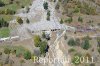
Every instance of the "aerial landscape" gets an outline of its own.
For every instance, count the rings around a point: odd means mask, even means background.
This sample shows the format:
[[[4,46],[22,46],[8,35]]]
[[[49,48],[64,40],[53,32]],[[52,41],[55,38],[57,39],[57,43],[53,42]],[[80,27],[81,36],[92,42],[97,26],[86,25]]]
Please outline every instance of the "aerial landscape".
[[[100,66],[100,0],[0,0],[0,66]]]

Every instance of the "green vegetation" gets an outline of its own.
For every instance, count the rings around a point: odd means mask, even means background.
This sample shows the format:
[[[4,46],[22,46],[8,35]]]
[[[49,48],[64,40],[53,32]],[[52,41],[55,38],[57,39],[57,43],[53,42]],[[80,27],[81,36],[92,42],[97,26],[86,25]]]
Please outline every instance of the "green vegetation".
[[[31,59],[31,52],[25,48],[21,46],[3,46],[4,50],[5,55],[6,54],[10,54],[11,53],[16,55],[16,57],[20,57],[20,56],[25,58],[26,60]]]
[[[80,10],[77,6],[76,8],[75,6],[74,13],[78,13]]]
[[[70,46],[77,46],[81,47],[85,50],[88,50],[90,48],[90,44],[89,40],[90,40],[92,39],[88,36],[84,37],[80,42],[80,39],[79,38],[73,39],[74,38],[69,39],[68,44]],[[81,41],[82,41],[82,42],[81,43]]]
[[[0,28],[3,27],[8,27],[9,26],[9,22],[8,24],[3,18],[1,19],[0,20]]]
[[[0,57],[2,54],[2,52],[0,52]]]
[[[91,40],[91,39],[87,34],[87,36],[82,39],[84,40]]]
[[[80,39],[76,38],[78,39],[75,39],[71,38],[70,40],[69,38],[68,45],[71,46],[80,46]]]
[[[92,63],[88,66],[95,66],[95,63]]]
[[[75,0],[63,0],[61,4],[62,8],[63,7],[65,14],[68,14],[70,11],[71,9],[72,13],[80,13],[90,15],[96,15],[97,14],[96,11],[96,6],[91,6],[90,3],[82,2]]]
[[[60,24],[63,24],[64,22],[62,18],[60,21]]]
[[[97,37],[97,44],[98,42],[97,46],[100,47],[100,37]]]
[[[72,63],[76,65],[79,65],[80,63],[80,58],[82,55],[80,53],[76,53],[72,59]]]
[[[5,4],[0,0],[0,7],[4,6]]]
[[[47,42],[46,41],[42,41],[41,44],[40,49],[42,55],[43,53],[43,56],[46,52],[47,46]]]
[[[84,39],[82,44],[82,48],[86,50],[88,50],[90,48],[90,44],[88,39]]]
[[[14,18],[16,16],[11,15],[7,15],[1,14],[0,17],[2,18],[7,22],[8,22]]]
[[[0,62],[0,66],[3,66],[3,64],[4,63]]]
[[[8,22],[8,21],[12,20],[13,16],[13,14],[15,14],[18,9],[22,9],[21,8],[26,6],[26,7],[30,5],[32,1],[33,0],[0,0],[0,17],[4,19],[4,20]]]
[[[68,45],[71,46],[76,46],[76,42],[75,41],[72,37],[70,40],[69,38]]]
[[[40,36],[36,35],[34,37],[34,44],[36,47],[40,47],[40,44],[41,40]]]
[[[4,10],[0,10],[0,14],[8,15],[12,15],[16,13],[16,12],[10,9],[6,9]]]
[[[43,32],[42,35],[43,38],[46,38],[45,32]]]
[[[28,13],[30,9],[29,7],[26,7],[26,13]]]
[[[77,51],[73,48],[70,48],[68,51],[69,53]]]
[[[83,21],[82,17],[79,16],[78,19],[78,21],[82,23]]]
[[[100,37],[97,37],[97,43],[99,44],[97,44],[99,55],[100,53]]]
[[[0,0],[6,5],[1,7],[3,8],[0,9],[4,10],[7,9],[11,9],[15,11],[21,8],[23,7],[21,6],[29,6],[31,4],[32,0]],[[11,4],[11,2],[12,2],[12,3]]]
[[[21,65],[19,66],[22,66],[23,62],[24,63],[26,62],[22,59],[21,58],[20,63]]]
[[[98,49],[99,55],[100,53],[100,46]]]
[[[5,28],[0,28],[0,37],[8,37],[10,33],[10,32],[9,28],[3,27]]]
[[[96,10],[95,7],[90,7],[88,4],[84,3],[83,2],[84,6],[81,7],[81,13],[84,13],[90,15],[95,15],[96,14]]]
[[[77,37],[75,41],[77,46],[80,46],[81,43],[79,38],[78,39]]]
[[[55,2],[56,2],[56,0],[52,0]]]
[[[17,17],[17,21],[20,25],[23,24],[23,20],[19,17]]]
[[[50,16],[47,16],[47,20],[49,21],[50,20]]]
[[[28,18],[27,17],[26,23],[28,23],[29,25],[30,22]]]
[[[48,8],[48,3],[46,2],[45,1],[43,5],[45,10],[49,9]]]
[[[56,4],[55,9],[59,9],[60,7],[59,3],[57,3],[57,6]]]
[[[47,46],[47,42],[43,40],[41,40],[41,38],[37,35],[35,35],[34,38],[34,44],[36,47],[40,47],[41,55],[45,55],[46,51],[48,50]],[[43,37],[44,37],[44,36],[43,35]]]
[[[47,14],[49,17],[50,15],[50,11],[48,9]]]
[[[87,53],[85,55],[85,60],[87,57],[89,61],[93,60],[90,58],[92,57],[91,54]]]
[[[74,20],[72,19],[74,18],[70,17],[66,20],[64,21],[70,23]]]
[[[50,18],[50,11],[48,9],[47,14],[47,19],[49,22]]]
[[[4,53],[6,54],[10,54],[10,51],[12,51],[8,48],[4,48]]]
[[[40,58],[38,57],[34,55],[32,55],[31,58],[33,62],[36,61],[40,60],[39,59]],[[38,59],[36,59],[34,58],[37,57]]]
[[[26,60],[31,59],[31,52],[27,51],[24,53],[24,57]]]
[[[67,35],[65,33],[64,38],[65,41],[67,39]]]

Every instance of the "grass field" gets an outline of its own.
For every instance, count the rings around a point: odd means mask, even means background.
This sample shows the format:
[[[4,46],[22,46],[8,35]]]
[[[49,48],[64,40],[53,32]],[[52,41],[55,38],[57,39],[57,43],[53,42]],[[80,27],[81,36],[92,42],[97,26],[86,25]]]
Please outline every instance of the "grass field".
[[[4,38],[2,37],[8,37],[10,33],[10,32],[9,28],[5,27],[4,28],[0,28],[0,37]]]
[[[0,18],[2,18],[6,21],[8,22],[9,21],[13,19],[15,17],[12,15],[0,15]]]
[[[6,48],[10,49],[12,51],[10,52],[16,54],[16,57],[20,57],[22,55],[23,56],[26,51],[30,51],[24,47],[20,46],[15,46],[7,45],[5,46],[6,45],[2,46],[3,49]],[[13,51],[17,50],[16,51],[16,52]]]
[[[4,11],[3,10],[5,11],[5,9],[10,9],[14,11],[18,11],[16,10],[23,8],[21,7],[29,6],[31,4],[32,0],[13,0],[13,3],[11,5],[10,2],[12,0],[2,0],[0,1],[5,2],[3,3],[7,5],[4,5],[6,6],[0,7],[0,10]],[[8,15],[2,14],[1,16],[0,14],[0,18],[3,18],[7,21],[9,21],[13,19],[12,17],[14,17],[12,15]]]
[[[6,5],[0,8],[3,10],[4,9],[11,9],[15,11],[16,11],[16,10],[21,8],[21,6],[29,6],[31,4],[32,0],[14,0],[12,4],[10,4],[8,3],[12,0],[0,0],[3,1]],[[16,3],[17,2],[19,3]]]

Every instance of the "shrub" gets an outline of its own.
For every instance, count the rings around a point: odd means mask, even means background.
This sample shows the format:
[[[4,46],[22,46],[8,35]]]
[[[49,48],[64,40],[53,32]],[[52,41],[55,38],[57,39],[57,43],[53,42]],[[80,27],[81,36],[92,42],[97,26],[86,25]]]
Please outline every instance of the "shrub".
[[[59,3],[57,3],[57,6],[56,4],[55,9],[59,9],[60,7]]]
[[[7,23],[3,18],[1,19],[0,20],[0,28],[3,27],[8,27],[9,25],[8,21]]]
[[[5,10],[4,14],[8,15],[8,14],[12,15],[15,14],[15,11],[9,9],[5,9]]]
[[[3,62],[0,62],[0,66],[3,66]]]
[[[4,6],[5,4],[0,0],[0,7]]]
[[[53,1],[56,2],[56,0]]]
[[[41,54],[45,54],[46,53],[47,43],[46,41],[42,41],[41,44],[40,48]]]
[[[17,21],[19,24],[23,24],[23,20],[19,17],[17,17]]]
[[[0,57],[2,54],[2,52],[0,52]]]
[[[50,16],[47,15],[47,20],[49,21],[50,20]]]
[[[12,49],[13,53],[16,53],[16,57],[23,57],[25,52],[28,51],[27,49],[21,46],[16,46],[11,48],[14,48]]]
[[[78,17],[78,21],[82,23],[83,21],[82,17]]]
[[[96,46],[100,47],[100,37],[97,37],[97,43],[98,45]]]
[[[21,8],[24,8],[23,4],[22,6],[21,4]]]
[[[88,66],[96,66],[94,65],[96,64],[92,63]]]
[[[80,46],[80,39],[76,38],[76,40],[75,41],[77,46]]]
[[[22,59],[20,61],[21,64],[26,62]]]
[[[60,23],[61,24],[63,24],[63,20],[61,18]]]
[[[91,40],[92,38],[87,35],[87,36],[82,39],[84,40]]]
[[[26,60],[31,59],[31,52],[27,51],[24,53],[24,57]]]
[[[36,35],[34,37],[34,43],[36,47],[40,47],[40,44],[41,40],[40,36]]]
[[[100,53],[100,48],[98,48],[98,52]]]
[[[79,65],[80,63],[80,58],[82,55],[80,53],[76,53],[72,59],[72,63],[76,65]]]
[[[100,23],[96,24],[100,27]]]
[[[46,2],[45,1],[43,5],[45,10],[49,9],[48,8],[48,3]]]
[[[26,9],[26,13],[28,13],[30,9],[28,6]]]
[[[72,19],[74,18],[70,17],[66,20],[64,21],[70,23],[74,20]]]
[[[47,14],[49,17],[50,15],[50,11],[48,9]]]
[[[16,53],[16,57],[20,57],[24,55],[23,54],[20,50],[17,50]]]
[[[87,60],[87,57],[89,61],[93,60],[91,59],[91,55],[88,53],[86,53],[85,57]]]
[[[80,11],[78,7],[77,6],[74,10],[75,13],[78,13]]]
[[[75,46],[76,44],[74,39],[72,37],[70,40],[69,38],[68,45],[71,46]]]
[[[82,44],[82,48],[86,50],[87,50],[91,47],[90,46],[89,40],[85,39],[84,39]]]
[[[4,48],[4,53],[6,54],[10,54],[10,51],[12,51],[8,48]]]
[[[30,22],[28,18],[27,19],[26,21],[29,25]]]
[[[33,62],[35,62],[39,60],[39,57],[32,55],[31,58]]]
[[[16,50],[14,48],[11,52],[12,54],[16,54]]]
[[[69,53],[77,51],[73,48],[70,48],[68,51]]]
[[[64,37],[65,41],[67,39],[67,35],[65,33]]]
[[[43,38],[46,38],[45,32],[43,32],[42,35]]]
[[[50,11],[48,11],[47,14],[47,20],[50,20]]]
[[[83,1],[83,5],[81,5],[80,12],[88,15],[95,15],[96,13],[96,8],[94,7],[89,6],[89,4],[88,4],[84,2]]]

